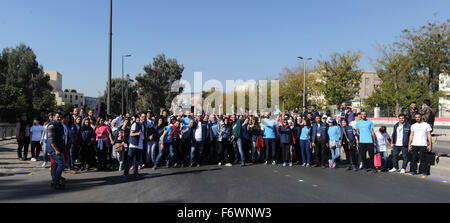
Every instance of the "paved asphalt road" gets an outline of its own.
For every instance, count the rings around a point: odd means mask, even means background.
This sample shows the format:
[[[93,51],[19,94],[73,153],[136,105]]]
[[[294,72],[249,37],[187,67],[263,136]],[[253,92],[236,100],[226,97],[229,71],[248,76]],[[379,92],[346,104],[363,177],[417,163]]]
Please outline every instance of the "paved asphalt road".
[[[68,180],[66,191],[57,191],[49,187],[48,169],[35,169],[30,176],[28,171],[20,171],[10,175],[0,177],[0,202],[256,202],[260,203],[267,202],[450,202],[450,184],[428,178],[424,179],[418,176],[408,176],[397,173],[381,173],[349,172],[342,168],[332,169],[296,167],[267,166],[261,165],[248,165],[243,168],[239,166],[227,167],[207,166],[178,169],[159,169],[155,171],[148,169],[142,170],[143,178],[124,183],[120,172],[92,172],[72,175],[64,174]]]
[[[343,168],[329,169],[316,168],[271,166],[257,165],[222,167],[211,165],[191,168],[171,169],[163,168],[155,171],[151,169],[145,169],[141,171],[143,178],[134,180],[130,175],[130,182],[122,182],[122,172],[115,171],[105,172],[90,171],[79,174],[63,174],[67,179],[67,188],[60,192],[49,187],[50,180],[49,169],[39,167],[41,162],[17,161],[13,144],[0,147],[0,202],[195,202],[254,202],[258,203],[271,202],[450,202],[450,183],[446,183],[436,177],[431,176],[423,179],[419,176],[410,176],[397,173],[373,173],[347,171]]]

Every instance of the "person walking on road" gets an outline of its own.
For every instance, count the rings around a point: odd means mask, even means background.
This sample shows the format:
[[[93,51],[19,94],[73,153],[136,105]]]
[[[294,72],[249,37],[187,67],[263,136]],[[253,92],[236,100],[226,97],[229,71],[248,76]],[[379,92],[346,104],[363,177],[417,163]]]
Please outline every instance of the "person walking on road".
[[[18,144],[18,149],[17,151],[19,160],[23,161],[27,160],[29,143],[30,143],[30,127],[27,120],[27,115],[23,114],[18,122],[17,121],[16,128],[16,137]],[[22,154],[22,148],[23,150],[23,157]]]
[[[422,115],[419,113],[415,115],[416,123],[411,126],[411,133],[409,139],[409,145],[408,149],[411,153],[412,159],[410,163],[410,170],[409,175],[417,175],[417,159],[420,158],[419,174],[422,174],[423,176],[427,176],[429,172],[430,166],[425,158],[427,152],[432,152],[432,138],[431,133],[432,129],[430,124],[422,121]]]
[[[43,131],[43,127],[44,126],[40,125],[38,118],[34,118],[32,127],[30,128],[31,148],[31,154],[32,156],[31,161],[37,161],[39,158],[39,154],[41,150],[41,139]]]

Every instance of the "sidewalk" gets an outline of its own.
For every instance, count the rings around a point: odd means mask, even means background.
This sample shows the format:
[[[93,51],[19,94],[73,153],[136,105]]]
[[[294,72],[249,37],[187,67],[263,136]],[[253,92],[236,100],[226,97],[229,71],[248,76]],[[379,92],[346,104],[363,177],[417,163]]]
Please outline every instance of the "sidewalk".
[[[0,174],[11,174],[26,173],[38,171],[43,171],[48,172],[51,170],[48,168],[50,165],[50,163],[47,164],[47,168],[43,168],[42,165],[43,161],[42,160],[42,151],[40,157],[40,161],[34,162],[30,160],[24,161],[20,161],[17,156],[17,144],[15,139],[9,140],[0,141]],[[29,153],[28,158],[31,158],[30,148],[28,152]]]

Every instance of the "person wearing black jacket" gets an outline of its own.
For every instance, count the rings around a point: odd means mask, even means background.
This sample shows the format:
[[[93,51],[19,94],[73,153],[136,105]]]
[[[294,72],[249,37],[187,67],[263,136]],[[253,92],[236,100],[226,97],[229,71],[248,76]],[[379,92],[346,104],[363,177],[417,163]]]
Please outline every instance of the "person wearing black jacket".
[[[48,140],[50,144],[49,151],[53,164],[51,168],[51,172],[52,180],[51,186],[57,189],[64,189],[65,179],[61,176],[64,169],[65,161],[64,162],[65,143],[65,139],[68,135],[64,136],[64,128],[61,122],[61,113],[56,113],[53,120],[48,127]]]
[[[296,121],[293,125],[293,127],[292,129],[295,140],[295,141],[292,146],[292,153],[293,157],[292,158],[296,163],[296,165],[300,164],[301,158],[300,140],[301,130],[303,126],[302,123],[302,119],[299,115],[296,119]]]
[[[282,122],[282,125],[278,127],[278,131],[280,135],[280,141],[282,152],[283,167],[284,166],[286,166],[288,161],[289,161],[289,166],[292,166],[292,158],[290,154],[290,148],[293,142],[293,132],[292,134],[291,128],[288,123],[288,119],[285,117]]]
[[[83,123],[78,134],[79,134],[80,142],[80,154],[81,170],[86,170],[88,171],[91,166],[95,163],[95,150],[94,146],[95,138],[95,134],[90,124],[90,120],[88,119],[84,119]]]
[[[327,145],[326,145],[329,139],[328,132],[328,124],[326,123],[327,119],[327,116],[323,116],[321,121],[320,115],[315,117],[315,122],[313,123],[312,140],[312,148],[313,146],[315,156],[314,157],[315,163],[315,167],[321,166],[326,169],[327,163],[328,157],[328,150]]]
[[[148,126],[148,130],[147,132],[148,134],[147,139],[148,137],[147,146],[147,162],[150,166],[154,166],[158,152],[159,152],[158,148],[158,144],[160,136],[163,134],[164,130],[164,122],[162,117],[161,117],[157,119],[157,123],[155,123],[151,126]]]

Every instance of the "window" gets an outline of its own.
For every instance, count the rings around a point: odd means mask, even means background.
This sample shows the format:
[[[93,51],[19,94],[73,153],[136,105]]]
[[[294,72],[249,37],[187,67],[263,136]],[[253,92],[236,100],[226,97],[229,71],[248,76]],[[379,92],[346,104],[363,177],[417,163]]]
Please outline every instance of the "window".
[[[365,88],[364,97],[369,97],[370,85],[370,78],[365,78],[365,82],[364,84]]]
[[[78,100],[78,95],[75,95],[75,100]]]
[[[67,97],[66,93],[65,95],[64,95],[66,99]]]
[[[72,99],[72,95],[70,95],[71,100]]]

